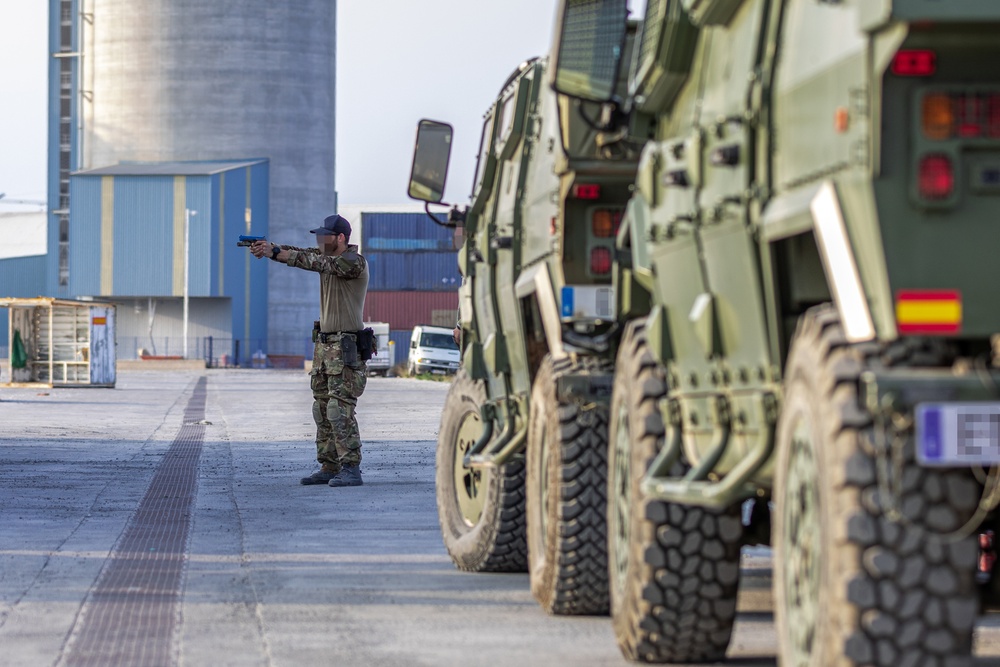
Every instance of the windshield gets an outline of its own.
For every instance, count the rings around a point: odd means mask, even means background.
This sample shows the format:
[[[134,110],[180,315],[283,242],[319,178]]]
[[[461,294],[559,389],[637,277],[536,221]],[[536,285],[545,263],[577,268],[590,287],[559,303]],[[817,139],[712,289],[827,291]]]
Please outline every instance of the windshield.
[[[422,333],[420,340],[420,346],[424,347],[439,348],[457,350],[459,349],[451,334],[433,333]]]

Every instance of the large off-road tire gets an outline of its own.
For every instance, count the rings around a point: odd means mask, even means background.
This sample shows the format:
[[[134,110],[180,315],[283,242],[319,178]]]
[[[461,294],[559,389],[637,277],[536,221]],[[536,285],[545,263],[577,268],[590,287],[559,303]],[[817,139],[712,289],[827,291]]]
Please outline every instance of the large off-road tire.
[[[858,394],[862,372],[894,356],[893,363],[913,363],[878,345],[848,345],[834,309],[822,306],[807,313],[800,322],[786,366],[784,400],[777,433],[774,591],[780,663],[786,667],[919,666],[940,667],[968,664],[978,606],[975,578],[977,547],[974,537],[948,543],[939,536],[959,529],[973,513],[981,490],[968,471],[921,468],[915,463],[912,437],[907,437],[900,466],[893,473],[902,481],[901,522],[887,517],[886,474],[878,474],[880,437]]]
[[[483,431],[480,408],[487,398],[483,384],[469,379],[464,371],[459,371],[450,388],[442,414],[436,458],[436,489],[439,518],[445,547],[457,567],[462,570],[481,572],[525,572],[527,568],[527,547],[525,529],[524,465],[520,462],[510,463],[497,469],[471,469],[463,466],[462,459]]]
[[[606,465],[607,407],[595,404],[583,406],[574,401],[560,401],[557,396],[555,379],[558,374],[588,370],[607,373],[611,369],[597,359],[559,360],[545,357],[535,379],[531,397],[527,450],[527,501],[529,569],[532,593],[546,613],[563,615],[606,614],[608,610],[608,588],[606,524]]]
[[[623,337],[616,365],[609,426],[608,524],[612,623],[621,652],[630,660],[654,663],[672,662],[685,663],[722,660],[730,640],[735,617],[742,529],[738,505],[722,511],[650,500],[642,496],[638,484],[664,443],[666,430],[658,405],[668,394],[664,370],[654,359],[648,349],[643,321],[630,323]],[[670,472],[680,476],[688,467],[682,461]]]

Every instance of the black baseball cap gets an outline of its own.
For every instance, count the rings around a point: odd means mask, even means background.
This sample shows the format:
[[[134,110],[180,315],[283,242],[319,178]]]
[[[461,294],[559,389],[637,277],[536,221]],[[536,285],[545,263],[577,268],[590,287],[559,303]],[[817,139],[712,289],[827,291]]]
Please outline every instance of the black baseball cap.
[[[318,235],[335,235],[344,234],[349,240],[352,229],[349,222],[344,218],[338,214],[334,214],[325,218],[323,226],[309,231]]]

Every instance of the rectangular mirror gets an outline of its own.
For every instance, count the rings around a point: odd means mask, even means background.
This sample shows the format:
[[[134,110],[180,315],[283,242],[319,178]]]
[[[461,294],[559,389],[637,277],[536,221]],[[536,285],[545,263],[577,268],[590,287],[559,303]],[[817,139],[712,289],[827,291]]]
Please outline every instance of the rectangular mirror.
[[[452,125],[431,120],[421,120],[418,125],[418,131],[411,170],[408,194],[411,198],[430,203],[441,203],[444,194],[453,132]]]

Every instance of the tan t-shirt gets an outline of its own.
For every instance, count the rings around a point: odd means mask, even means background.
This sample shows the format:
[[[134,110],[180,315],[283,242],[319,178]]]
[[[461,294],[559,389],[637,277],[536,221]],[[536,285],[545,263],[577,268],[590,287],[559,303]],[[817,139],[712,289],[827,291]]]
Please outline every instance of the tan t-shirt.
[[[358,251],[358,246],[350,244],[344,253],[337,257],[325,255],[317,248],[305,249],[282,245],[282,249],[288,251],[287,265],[320,273],[321,282],[320,297],[320,330],[325,333],[358,331],[363,328],[363,307],[369,281],[369,272],[367,261]]]

